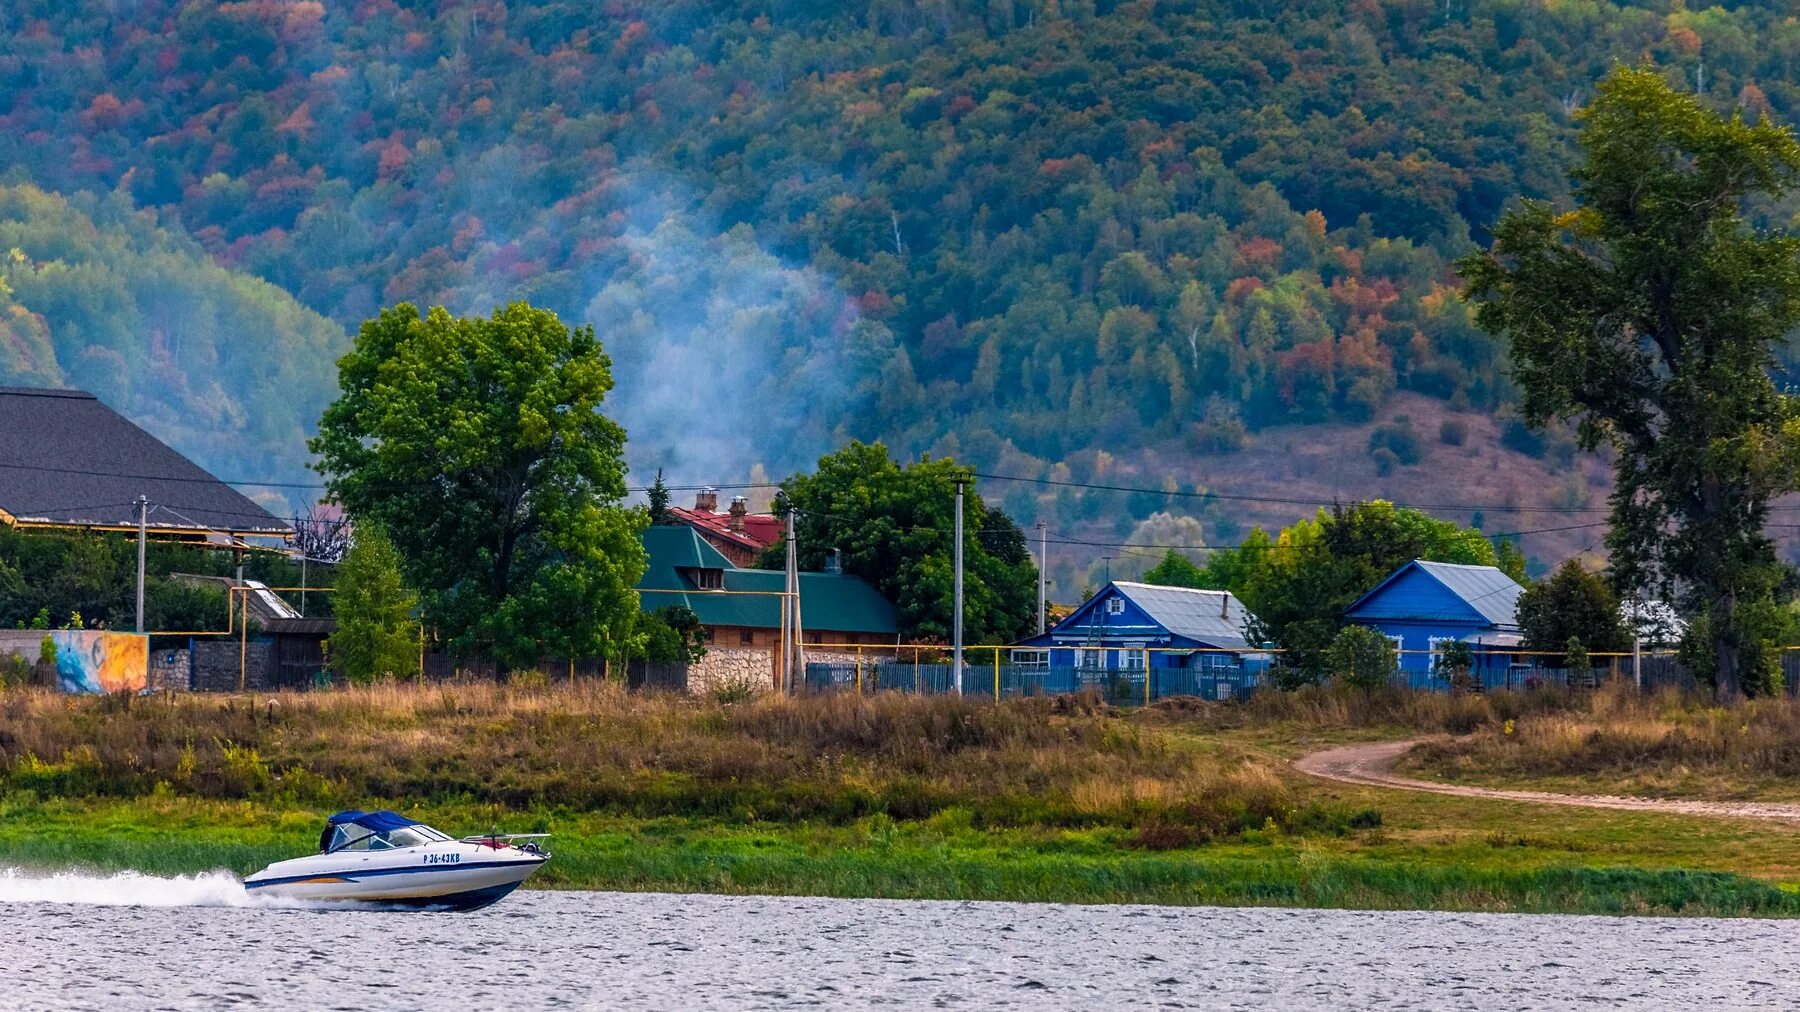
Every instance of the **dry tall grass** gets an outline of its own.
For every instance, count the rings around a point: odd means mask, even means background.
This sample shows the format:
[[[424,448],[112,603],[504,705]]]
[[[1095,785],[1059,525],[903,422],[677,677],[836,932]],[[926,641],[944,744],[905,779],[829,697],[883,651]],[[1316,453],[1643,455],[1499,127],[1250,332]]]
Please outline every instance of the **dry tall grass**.
[[[839,821],[879,813],[906,820],[964,807],[978,823],[1006,825],[1182,824],[1206,833],[1287,818],[1305,809],[1276,775],[1249,760],[1200,757],[1151,720],[1121,715],[1089,700],[1021,699],[998,704],[944,697],[826,695],[791,698],[767,696],[734,705],[698,698],[628,693],[605,682],[538,688],[473,683],[438,686],[391,684],[327,692],[237,698],[196,695],[101,699],[21,689],[0,695],[0,783],[9,789],[68,796],[132,796],[162,790],[217,799],[282,795],[324,804],[468,800],[520,808],[544,806],[629,813],[791,821]]]
[[[1450,776],[1598,777],[1680,789],[1708,779],[1728,781],[1727,789],[1800,776],[1800,701],[1784,698],[1751,700],[1731,708],[1720,707],[1694,695],[1670,691],[1645,696],[1621,684],[1592,693],[1583,709],[1528,714],[1518,718],[1510,729],[1501,726],[1467,738],[1429,745],[1415,753],[1415,762]]]

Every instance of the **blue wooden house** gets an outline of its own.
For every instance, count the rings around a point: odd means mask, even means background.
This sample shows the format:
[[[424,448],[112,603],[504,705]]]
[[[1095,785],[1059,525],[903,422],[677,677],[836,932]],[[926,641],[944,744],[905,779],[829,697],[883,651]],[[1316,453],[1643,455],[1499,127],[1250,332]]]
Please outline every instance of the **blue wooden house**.
[[[1108,687],[1120,695],[1135,693],[1155,697],[1195,694],[1224,699],[1250,691],[1268,665],[1268,657],[1246,639],[1246,626],[1252,616],[1229,591],[1197,590],[1114,580],[1046,633],[1015,644],[1010,661],[1015,670],[1042,669],[1044,691],[1061,692],[1092,686]]]
[[[1423,687],[1430,679],[1434,662],[1444,643],[1459,641],[1469,643],[1475,653],[1475,674],[1488,684],[1504,677],[1523,641],[1515,610],[1524,588],[1496,567],[1454,564],[1415,560],[1398,569],[1352,604],[1344,613],[1346,621],[1375,628],[1389,637],[1401,652],[1398,665],[1409,681]]]

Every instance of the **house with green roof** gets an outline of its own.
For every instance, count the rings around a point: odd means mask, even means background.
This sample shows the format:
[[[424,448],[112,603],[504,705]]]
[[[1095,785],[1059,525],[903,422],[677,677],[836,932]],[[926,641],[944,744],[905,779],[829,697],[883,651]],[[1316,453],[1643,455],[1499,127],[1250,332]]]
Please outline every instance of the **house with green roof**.
[[[672,605],[684,605],[697,615],[708,636],[708,656],[699,663],[709,668],[732,662],[740,672],[753,665],[758,675],[774,676],[782,625],[782,597],[787,579],[782,571],[737,567],[690,526],[649,526],[641,534],[647,557],[647,569],[637,585],[642,609],[648,613]],[[799,574],[803,636],[808,643],[846,646],[892,644],[899,641],[897,609],[864,580],[839,572]],[[705,682],[712,678],[702,674],[696,681]]]

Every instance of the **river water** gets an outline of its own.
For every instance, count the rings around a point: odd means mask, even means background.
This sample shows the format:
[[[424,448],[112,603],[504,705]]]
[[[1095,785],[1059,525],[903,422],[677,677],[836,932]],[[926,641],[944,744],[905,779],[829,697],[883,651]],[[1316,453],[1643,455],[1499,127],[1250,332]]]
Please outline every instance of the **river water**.
[[[473,914],[344,912],[257,903],[226,873],[171,879],[0,873],[0,1008],[243,1008],[577,1008],[730,1009],[802,1007],[1093,1008],[1707,1008],[1800,1007],[1800,981],[1791,969],[1793,922],[859,900],[527,891]]]

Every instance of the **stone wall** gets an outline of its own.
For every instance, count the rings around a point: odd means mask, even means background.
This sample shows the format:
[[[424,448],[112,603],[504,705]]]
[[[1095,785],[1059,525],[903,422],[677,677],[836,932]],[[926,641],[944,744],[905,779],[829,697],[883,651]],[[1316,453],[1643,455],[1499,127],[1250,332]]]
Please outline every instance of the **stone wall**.
[[[773,655],[769,650],[752,647],[725,647],[711,646],[700,660],[688,666],[687,691],[698,694],[709,693],[715,689],[740,684],[748,684],[755,692],[773,689]]]
[[[177,649],[160,649],[151,651],[149,661],[148,687],[155,690],[168,691],[189,691],[192,687],[192,663],[189,649],[184,647]]]
[[[193,671],[192,688],[196,691],[238,691],[240,682],[240,643],[236,641],[213,640],[197,641],[193,649]],[[246,688],[253,690],[264,690],[269,682],[268,674],[273,668],[274,652],[273,643],[251,641],[247,650]]]

